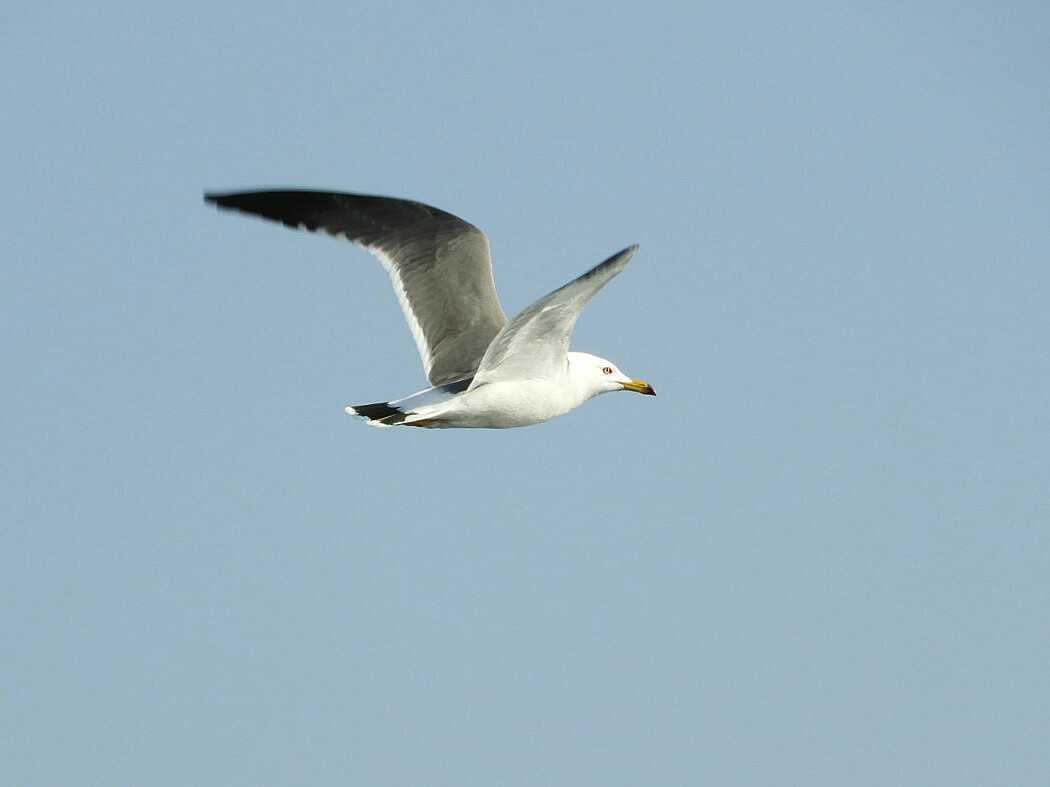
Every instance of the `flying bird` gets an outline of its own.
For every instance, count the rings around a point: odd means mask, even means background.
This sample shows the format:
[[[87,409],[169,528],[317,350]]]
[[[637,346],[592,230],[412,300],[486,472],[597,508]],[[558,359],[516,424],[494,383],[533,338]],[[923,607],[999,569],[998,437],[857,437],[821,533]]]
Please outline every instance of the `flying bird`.
[[[301,190],[270,190],[204,194],[206,203],[349,240],[377,256],[387,272],[413,336],[431,387],[395,401],[346,406],[346,411],[377,427],[406,426],[433,428],[508,428],[537,424],[566,413],[599,394],[624,390],[655,396],[649,383],[626,376],[613,362],[591,354],[569,351],[569,338],[581,310],[600,289],[625,268],[638,246],[625,248],[577,278],[540,299],[508,321],[502,309],[494,286],[488,238],[477,227],[447,212],[416,201],[358,194]]]

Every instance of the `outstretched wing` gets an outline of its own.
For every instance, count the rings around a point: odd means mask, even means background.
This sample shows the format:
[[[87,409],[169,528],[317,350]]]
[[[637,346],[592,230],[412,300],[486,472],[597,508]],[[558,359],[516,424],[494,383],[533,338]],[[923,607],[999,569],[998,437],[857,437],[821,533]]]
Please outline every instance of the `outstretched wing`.
[[[621,251],[574,280],[537,301],[513,318],[492,341],[483,358],[470,388],[474,388],[494,380],[549,377],[556,375],[565,366],[570,336],[579,314],[592,297],[626,266],[639,246],[633,245]]]
[[[388,273],[420,354],[426,375],[435,386],[474,374],[489,344],[507,322],[494,286],[488,240],[479,229],[451,214],[419,202],[384,197],[319,191],[284,190],[205,194],[205,200],[223,208],[232,209],[278,221],[287,226],[341,236],[367,249],[379,259]]]

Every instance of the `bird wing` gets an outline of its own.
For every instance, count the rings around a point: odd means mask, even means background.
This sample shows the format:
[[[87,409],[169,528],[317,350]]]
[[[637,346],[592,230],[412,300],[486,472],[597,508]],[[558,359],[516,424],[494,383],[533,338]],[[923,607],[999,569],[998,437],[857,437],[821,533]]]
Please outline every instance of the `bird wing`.
[[[619,252],[567,284],[535,302],[509,321],[492,341],[485,353],[471,387],[475,388],[497,380],[548,377],[556,375],[566,364],[570,335],[581,311],[594,295],[625,267],[638,247],[634,245]]]
[[[367,249],[380,260],[388,274],[419,351],[427,377],[435,387],[474,373],[491,341],[507,322],[494,286],[488,239],[480,230],[456,216],[419,202],[376,196],[317,191],[285,190],[206,194],[204,199],[222,208],[231,209],[278,221],[292,228],[303,228],[343,237]]]

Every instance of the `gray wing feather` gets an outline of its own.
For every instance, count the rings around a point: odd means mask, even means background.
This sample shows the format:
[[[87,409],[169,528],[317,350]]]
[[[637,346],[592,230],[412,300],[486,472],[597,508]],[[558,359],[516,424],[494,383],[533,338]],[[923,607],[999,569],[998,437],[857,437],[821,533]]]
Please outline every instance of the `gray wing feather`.
[[[633,245],[619,252],[569,283],[538,300],[513,318],[492,341],[484,355],[471,388],[496,380],[544,377],[553,375],[565,364],[572,330],[582,310],[595,294],[626,266],[639,246]]]
[[[222,208],[232,209],[278,221],[290,227],[318,231],[345,238],[368,249],[381,261],[388,273],[414,337],[428,378],[436,386],[473,374],[489,344],[507,322],[494,286],[488,240],[479,229],[451,214],[419,202],[375,196],[331,192],[284,190],[205,195],[205,199]]]

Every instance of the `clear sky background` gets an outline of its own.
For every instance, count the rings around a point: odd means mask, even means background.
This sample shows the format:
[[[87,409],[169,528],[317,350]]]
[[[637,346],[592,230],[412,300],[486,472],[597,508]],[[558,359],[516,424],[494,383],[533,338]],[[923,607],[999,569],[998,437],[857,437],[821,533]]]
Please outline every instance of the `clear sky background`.
[[[22,787],[61,785],[807,785],[1045,785],[1050,783],[1050,271],[1050,14],[1045,3],[805,3],[681,4],[263,3],[26,3],[0,13],[3,191],[0,561],[0,783]],[[330,188],[419,198],[468,218],[490,235],[503,305],[512,313],[631,242],[642,244],[630,267],[587,307],[573,341],[655,385],[657,398],[610,394],[544,426],[508,431],[373,430],[343,413],[343,405],[407,395],[426,381],[381,266],[360,249],[205,207],[202,191],[263,186]]]

